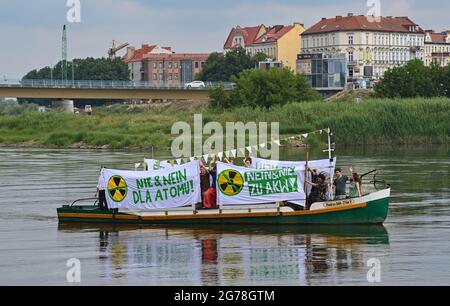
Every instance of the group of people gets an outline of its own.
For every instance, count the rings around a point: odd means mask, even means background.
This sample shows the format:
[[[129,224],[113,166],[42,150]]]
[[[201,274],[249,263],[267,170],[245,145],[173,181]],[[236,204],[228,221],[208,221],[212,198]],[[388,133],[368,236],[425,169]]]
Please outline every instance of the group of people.
[[[200,182],[201,188],[202,202],[199,208],[206,209],[213,209],[217,208],[217,162],[214,158],[210,163],[209,167],[205,166],[201,161],[200,164]],[[252,159],[248,157],[243,161],[246,168],[252,168]],[[234,160],[225,158],[224,161],[229,164],[234,166]]]
[[[344,175],[341,168],[335,168],[335,177],[332,183],[330,181],[323,173],[318,174],[315,170],[308,168],[308,171],[311,173],[312,181],[307,180],[306,183],[312,187],[307,200],[307,210],[314,203],[323,201],[342,200],[349,198],[362,197],[361,182],[361,177],[350,166],[349,171],[349,176]],[[350,182],[348,195],[346,189],[348,181]]]

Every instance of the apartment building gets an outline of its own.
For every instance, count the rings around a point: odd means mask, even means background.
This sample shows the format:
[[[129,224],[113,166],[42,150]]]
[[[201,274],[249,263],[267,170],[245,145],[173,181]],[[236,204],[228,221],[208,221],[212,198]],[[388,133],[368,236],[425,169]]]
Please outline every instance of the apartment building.
[[[151,85],[158,86],[182,86],[186,83],[192,82],[194,79],[196,74],[201,72],[210,54],[202,53],[197,54],[193,53],[186,53],[184,54],[178,53],[172,54],[150,54],[144,55],[142,62],[143,64],[143,81],[149,82]]]
[[[349,81],[360,79],[379,79],[390,68],[404,64],[413,59],[419,59],[424,60],[425,54],[425,31],[417,24],[408,17],[380,17],[356,16],[350,13],[346,16],[337,16],[333,18],[324,18],[301,34],[302,42],[301,54],[321,54],[323,58],[338,58],[345,57],[347,61],[347,74]]]
[[[128,65],[130,72],[130,80],[139,82],[144,80],[143,61],[144,56],[150,54],[172,54],[173,52],[170,47],[163,47],[156,45],[143,44],[138,50],[134,47],[128,47],[126,55],[124,56],[124,60]]]
[[[232,29],[224,45],[224,51],[227,52],[239,46],[245,48],[250,55],[260,52],[266,54],[268,58],[274,61],[282,63],[283,66],[288,67],[295,71],[297,55],[300,51],[301,47],[301,41],[300,36],[305,30],[304,25],[300,23],[294,23],[291,25],[277,25],[267,27],[263,25],[252,27],[242,27],[238,26]]]
[[[436,33],[431,30],[427,30],[425,36],[425,65],[430,66],[434,62],[438,63],[440,66],[445,67],[450,64],[450,31],[440,33]]]

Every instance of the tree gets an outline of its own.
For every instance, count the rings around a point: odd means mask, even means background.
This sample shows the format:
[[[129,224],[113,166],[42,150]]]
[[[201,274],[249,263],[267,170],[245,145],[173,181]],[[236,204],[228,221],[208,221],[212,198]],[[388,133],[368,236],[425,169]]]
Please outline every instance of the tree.
[[[429,67],[425,66],[423,62],[419,60],[412,60],[404,66],[389,69],[384,75],[380,83],[375,88],[376,93],[379,97],[386,98],[408,98],[423,97],[428,98],[446,95],[446,89],[447,83],[445,79],[445,69],[434,63]]]
[[[118,58],[113,60],[105,58],[94,58],[90,57],[85,59],[75,59],[72,61],[67,63],[68,67],[68,79],[72,81],[72,70],[74,74],[73,76],[75,80],[102,80],[125,81],[129,81],[130,74],[129,71],[128,66],[122,59]],[[61,61],[53,67],[47,67],[37,70],[32,70],[23,77],[23,80],[50,80],[51,78],[54,80],[62,80],[62,69]],[[19,103],[36,103],[40,105],[48,105],[53,101],[50,99],[20,99]],[[90,100],[92,101],[80,100],[76,100],[75,105],[96,104],[103,103],[106,101]]]
[[[226,91],[222,88],[211,90],[210,95],[211,101],[210,106],[214,108],[227,109],[238,106],[262,107],[267,108],[278,105],[282,105],[293,102],[309,101],[321,99],[320,95],[312,88],[303,76],[297,75],[287,68],[283,69],[276,69],[262,70],[252,69],[241,72],[238,78],[235,77],[231,80],[236,83],[236,88],[232,91]]]
[[[208,57],[203,70],[196,78],[197,80],[216,82],[229,82],[233,76],[236,77],[244,70],[255,68],[260,61],[266,60],[267,56],[263,53],[257,53],[253,56],[249,55],[244,48],[240,47],[230,51],[225,54],[221,53],[213,53]]]

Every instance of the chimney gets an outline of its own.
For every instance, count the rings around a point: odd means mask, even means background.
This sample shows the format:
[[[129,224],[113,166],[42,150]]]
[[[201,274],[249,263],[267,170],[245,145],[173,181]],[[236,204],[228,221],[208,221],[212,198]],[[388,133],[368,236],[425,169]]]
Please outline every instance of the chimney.
[[[324,17],[323,16],[321,20],[324,21],[328,19]]]
[[[135,53],[135,48],[133,47],[127,47],[127,51],[126,58],[129,59],[133,57]]]
[[[347,17],[353,17],[355,15],[352,13],[348,13]]]
[[[343,18],[342,16],[336,16],[336,20],[339,20]]]

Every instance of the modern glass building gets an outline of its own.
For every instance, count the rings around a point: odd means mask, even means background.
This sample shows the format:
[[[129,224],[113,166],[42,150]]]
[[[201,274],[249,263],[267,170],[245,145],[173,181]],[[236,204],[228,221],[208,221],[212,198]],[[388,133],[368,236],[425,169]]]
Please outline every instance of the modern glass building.
[[[329,58],[325,58],[320,54],[299,54],[297,61],[297,73],[305,75],[308,79],[313,87],[317,89],[341,89],[345,88],[347,81],[347,61],[345,55]]]

